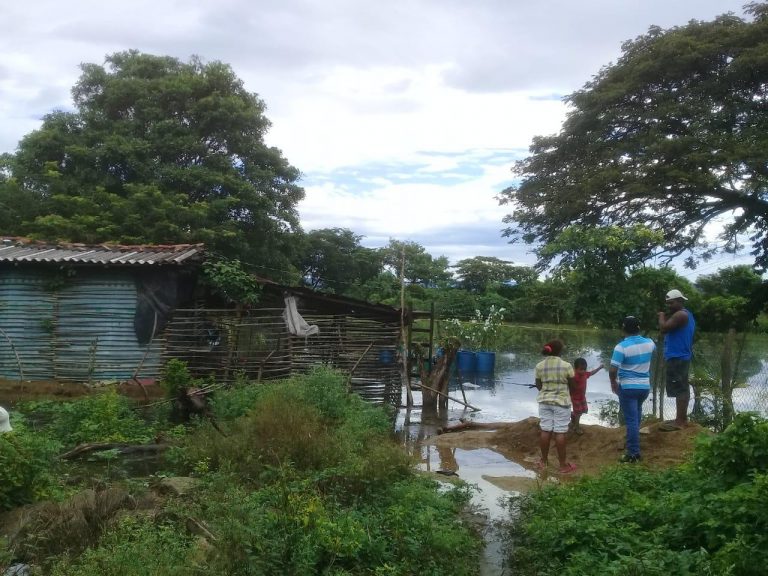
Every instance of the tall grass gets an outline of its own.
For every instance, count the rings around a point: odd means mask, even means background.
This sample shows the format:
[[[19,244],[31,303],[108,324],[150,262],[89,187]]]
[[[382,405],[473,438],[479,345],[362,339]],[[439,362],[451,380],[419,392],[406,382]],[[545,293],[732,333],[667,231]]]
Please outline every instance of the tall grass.
[[[168,502],[161,521],[147,518],[124,520],[108,530],[99,543],[80,556],[55,559],[50,574],[88,576],[117,574],[138,575],[148,574],[307,575],[324,574],[343,575],[471,575],[477,572],[482,539],[460,519],[462,507],[469,501],[469,491],[460,487],[441,491],[436,483],[417,474],[412,460],[393,438],[389,416],[380,408],[374,407],[347,393],[342,375],[323,369],[304,377],[217,394],[214,404],[220,430],[205,422],[187,434],[179,451],[184,471],[202,476],[202,488],[190,498]],[[205,523],[211,535],[204,539],[192,537],[189,525]],[[143,567],[138,559],[151,555]]]

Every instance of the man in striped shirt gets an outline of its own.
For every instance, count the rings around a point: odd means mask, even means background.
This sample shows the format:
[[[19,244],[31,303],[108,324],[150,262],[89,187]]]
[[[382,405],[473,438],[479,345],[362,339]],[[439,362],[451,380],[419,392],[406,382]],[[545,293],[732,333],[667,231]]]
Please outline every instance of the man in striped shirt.
[[[650,367],[651,359],[656,347],[652,340],[640,335],[639,320],[631,315],[622,320],[622,327],[625,337],[614,349],[609,374],[612,389],[619,397],[619,402],[626,424],[626,452],[619,462],[633,463],[640,460],[639,428],[642,415],[642,405],[650,393]]]

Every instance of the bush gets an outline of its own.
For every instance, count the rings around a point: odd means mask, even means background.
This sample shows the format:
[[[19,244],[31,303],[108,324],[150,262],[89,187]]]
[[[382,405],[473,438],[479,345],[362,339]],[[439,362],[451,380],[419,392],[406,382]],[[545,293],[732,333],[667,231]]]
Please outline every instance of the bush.
[[[113,387],[106,391],[69,402],[52,401],[30,402],[23,405],[24,410],[33,417],[45,421],[44,429],[67,446],[88,442],[129,442],[142,443],[154,438],[154,431],[139,417],[134,409],[135,404],[129,399],[119,395]]]
[[[356,396],[347,393],[342,375],[328,370],[319,370],[307,376],[283,382],[258,385],[247,397],[253,404],[246,414],[229,425],[225,436],[206,424],[186,439],[186,458],[190,465],[202,461],[209,462],[212,470],[225,469],[232,471],[248,481],[258,483],[262,475],[277,467],[288,464],[303,472],[337,469],[347,459],[352,459],[388,434],[390,425],[383,410],[365,403]],[[247,396],[238,393],[236,402],[217,400],[215,405],[230,415],[246,408],[239,402]]]
[[[721,435],[700,439],[691,463],[674,470],[655,472],[636,466],[612,469],[597,478],[584,478],[571,485],[546,489],[514,500],[515,516],[508,529],[511,544],[510,561],[518,575],[650,574],[749,576],[763,574],[768,560],[768,506],[768,423],[752,415],[743,414]]]
[[[57,461],[56,457],[61,445],[47,436],[27,429],[20,419],[14,419],[14,432],[0,434],[0,509],[9,509],[50,496],[56,487],[55,476]]]
[[[768,422],[751,413],[739,413],[732,423],[720,434],[700,437],[693,461],[697,471],[704,475],[716,478],[718,482],[729,487],[742,482],[749,482],[757,474],[768,472]]]
[[[217,534],[217,545],[208,559],[207,567],[212,573],[232,575],[271,574],[313,575],[318,574],[392,574],[459,575],[475,573],[482,543],[478,536],[457,520],[460,509],[467,502],[468,492],[459,489],[443,494],[438,493],[436,484],[416,476],[385,486],[377,495],[353,506],[345,506],[319,489],[311,478],[303,478],[289,467],[284,467],[274,476],[274,482],[254,491],[237,486],[236,478],[222,474],[214,475],[209,486],[197,497],[198,515],[206,519],[213,533]]]
[[[165,576],[178,576],[194,574],[191,566],[193,543],[183,528],[169,523],[155,522],[146,517],[123,516],[113,529],[106,533],[97,547],[90,548],[77,558],[64,557],[54,564],[48,573],[52,576],[153,576],[161,574]]]

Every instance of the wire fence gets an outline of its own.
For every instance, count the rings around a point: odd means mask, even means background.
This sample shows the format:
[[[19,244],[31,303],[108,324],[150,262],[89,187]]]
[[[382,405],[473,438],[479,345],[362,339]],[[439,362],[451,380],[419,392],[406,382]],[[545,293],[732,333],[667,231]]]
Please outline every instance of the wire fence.
[[[756,412],[768,418],[768,334],[731,332],[722,334],[696,333],[689,375],[691,395],[689,412],[692,419],[713,429],[723,429],[739,412]],[[578,357],[584,357],[592,369],[601,363],[608,369],[613,348],[623,337],[618,331],[587,329],[571,326],[505,325],[500,328],[496,349],[512,358],[495,377],[498,381],[508,380],[525,384],[532,383],[532,371],[536,363],[541,360],[541,346],[551,338],[560,338],[567,344],[562,358],[571,361]],[[659,334],[647,334],[657,342],[657,350],[651,368],[652,394],[643,407],[645,415],[666,419],[675,418],[676,401],[665,394],[665,365],[663,359],[663,342]],[[598,407],[616,398],[611,392],[606,373],[600,373],[589,381],[588,398],[590,389]]]

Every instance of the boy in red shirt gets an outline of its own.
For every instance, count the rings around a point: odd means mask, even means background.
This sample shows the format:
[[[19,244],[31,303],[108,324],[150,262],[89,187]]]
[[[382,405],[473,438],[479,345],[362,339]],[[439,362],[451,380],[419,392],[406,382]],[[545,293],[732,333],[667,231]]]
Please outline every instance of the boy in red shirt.
[[[601,369],[604,368],[602,364],[592,371],[587,371],[587,361],[583,358],[577,358],[574,362],[574,384],[570,391],[572,405],[571,424],[572,431],[580,436],[584,432],[580,427],[580,421],[581,415],[588,412],[588,406],[586,398],[587,380]]]

